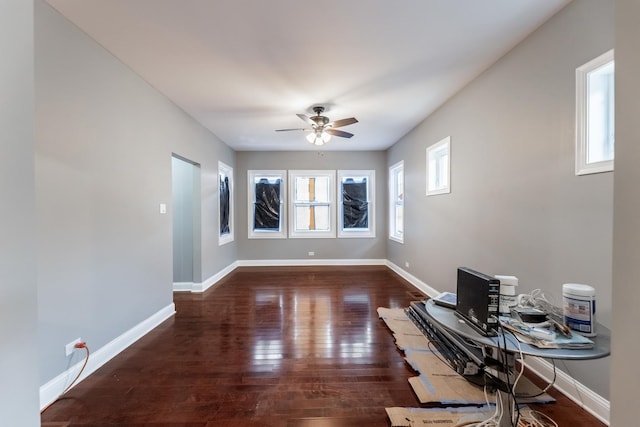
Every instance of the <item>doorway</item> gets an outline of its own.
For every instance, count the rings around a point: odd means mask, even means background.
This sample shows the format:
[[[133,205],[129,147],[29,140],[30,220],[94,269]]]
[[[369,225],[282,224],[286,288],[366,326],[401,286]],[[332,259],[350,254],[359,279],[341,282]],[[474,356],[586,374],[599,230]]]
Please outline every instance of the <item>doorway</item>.
[[[173,291],[191,291],[196,283],[201,283],[200,263],[201,255],[200,223],[201,205],[200,177],[201,173],[199,164],[173,153],[172,158],[172,187],[173,221]]]

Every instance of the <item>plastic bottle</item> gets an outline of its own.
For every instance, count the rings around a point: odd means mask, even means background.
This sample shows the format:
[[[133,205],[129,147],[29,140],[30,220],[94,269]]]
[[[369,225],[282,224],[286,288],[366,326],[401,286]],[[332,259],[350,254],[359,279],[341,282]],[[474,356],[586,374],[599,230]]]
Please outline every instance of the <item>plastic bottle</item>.
[[[563,298],[563,312],[565,323],[569,328],[586,336],[591,337],[596,335],[596,313],[595,290],[592,286],[583,284],[569,283],[565,283],[562,288]]]
[[[516,288],[518,284],[518,278],[514,276],[500,275],[494,275],[495,278],[500,280],[500,296],[499,311],[501,315],[511,315],[511,309],[517,306],[517,301]]]

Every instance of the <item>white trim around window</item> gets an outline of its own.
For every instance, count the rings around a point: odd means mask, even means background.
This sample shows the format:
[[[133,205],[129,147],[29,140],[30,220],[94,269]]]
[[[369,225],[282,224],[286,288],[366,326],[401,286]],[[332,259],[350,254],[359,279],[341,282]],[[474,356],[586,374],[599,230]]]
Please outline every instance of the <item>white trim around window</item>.
[[[336,227],[335,184],[336,174],[335,170],[289,170],[289,238],[336,238]]]
[[[338,238],[375,238],[375,170],[339,170],[337,182],[338,218]],[[348,186],[354,186],[354,191],[348,191]],[[358,198],[354,201],[354,196]]]
[[[426,188],[426,195],[429,196],[450,193],[450,162],[451,156],[450,145],[450,137],[446,137],[440,141],[433,144],[426,149],[426,175],[427,179]]]
[[[248,205],[248,239],[281,239],[287,237],[286,222],[286,194],[286,170],[249,170],[247,183]],[[266,190],[270,194],[263,194]],[[261,194],[256,193],[261,190]]]
[[[575,175],[581,175],[612,171],[614,170],[614,144],[615,140],[614,97],[614,50],[610,50],[576,69],[576,146]]]
[[[404,191],[404,162],[400,161],[389,167],[389,180],[388,184],[389,192],[389,239],[393,240],[400,243],[404,243]]]

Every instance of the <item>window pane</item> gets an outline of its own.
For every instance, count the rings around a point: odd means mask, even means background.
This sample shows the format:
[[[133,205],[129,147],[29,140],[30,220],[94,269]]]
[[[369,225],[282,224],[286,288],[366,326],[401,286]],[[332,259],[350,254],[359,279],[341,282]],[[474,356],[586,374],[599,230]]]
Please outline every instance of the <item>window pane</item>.
[[[398,242],[403,243],[403,236],[404,226],[403,222],[404,218],[404,162],[400,161],[389,168],[389,238]]]
[[[343,179],[342,184],[343,208],[343,228],[348,229],[368,229],[368,214],[369,206],[367,198],[367,178],[356,178],[356,179],[350,177]]]
[[[429,164],[429,190],[436,190],[448,187],[448,152],[445,150],[436,151],[431,158]]]
[[[398,204],[396,205],[395,214],[395,231],[394,229],[395,234],[400,235],[400,237],[403,233],[403,206],[402,204]]]
[[[230,225],[229,221],[230,217],[230,192],[229,177],[220,174],[219,192],[219,196],[220,200],[219,204],[220,212],[219,219],[220,217],[220,235],[230,234]]]
[[[315,230],[322,231],[326,231],[330,230],[330,212],[329,205],[321,205],[314,204],[310,205],[296,205],[294,209],[295,211],[295,231],[311,231]]]
[[[587,134],[587,163],[592,163],[610,160],[614,159],[614,63],[611,62],[587,74],[588,76],[588,90],[587,121],[588,125]]]
[[[330,182],[329,177],[324,176],[320,177],[316,177],[314,181],[315,181],[315,201],[325,203],[329,203],[329,188]]]
[[[254,230],[271,231],[280,231],[281,225],[280,219],[281,215],[281,178],[274,178],[256,177],[254,184],[254,194],[255,198],[254,207]]]
[[[292,201],[289,205],[288,212],[290,216],[289,227],[290,231],[289,238],[336,238],[336,198],[335,194],[337,190],[336,180],[336,172],[329,170],[290,170],[289,175],[290,193]]]
[[[296,177],[295,182],[295,202],[317,202],[328,203],[330,194],[329,191],[330,181],[329,177],[319,176],[321,177]]]
[[[615,65],[614,60],[614,50],[612,49],[577,68],[576,69],[576,144],[575,175],[582,175],[614,171],[615,150],[614,85]]]

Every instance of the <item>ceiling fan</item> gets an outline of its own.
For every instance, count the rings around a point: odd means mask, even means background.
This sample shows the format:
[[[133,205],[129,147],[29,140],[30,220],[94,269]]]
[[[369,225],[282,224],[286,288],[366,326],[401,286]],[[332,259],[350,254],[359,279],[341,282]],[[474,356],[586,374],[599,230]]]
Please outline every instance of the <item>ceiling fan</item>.
[[[342,119],[331,122],[328,117],[321,115],[325,109],[323,106],[314,106],[313,111],[317,114],[314,116],[307,116],[303,114],[296,114],[299,118],[311,126],[311,128],[303,128],[281,129],[276,130],[276,132],[300,130],[303,131],[310,131],[306,138],[311,143],[319,146],[325,144],[332,136],[336,136],[346,138],[350,138],[354,135],[351,133],[335,129],[336,128],[353,124],[359,121],[354,117]]]

